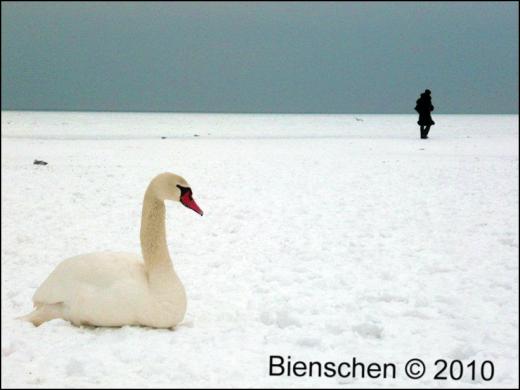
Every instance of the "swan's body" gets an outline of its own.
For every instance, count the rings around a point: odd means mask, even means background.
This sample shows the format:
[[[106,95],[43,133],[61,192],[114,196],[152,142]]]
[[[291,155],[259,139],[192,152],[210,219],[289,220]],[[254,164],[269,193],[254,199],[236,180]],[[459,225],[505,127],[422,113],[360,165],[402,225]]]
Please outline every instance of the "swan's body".
[[[72,257],[61,262],[37,290],[33,298],[35,310],[23,318],[37,326],[46,321],[56,318],[61,318],[69,321],[76,325],[110,326],[141,325],[162,328],[174,327],[181,322],[186,311],[186,296],[184,288],[174,269],[167,249],[165,233],[165,212],[164,199],[178,200],[202,215],[201,211],[191,197],[191,191],[185,180],[176,175],[166,173],[158,176],[150,183],[144,198],[141,228],[141,244],[143,257],[134,254],[121,252],[99,252]]]
[[[101,252],[76,256],[61,262],[38,289],[32,299],[36,308],[31,320],[35,325],[54,318],[61,318],[69,321],[76,325],[114,326],[137,325],[165,328],[174,326],[182,321],[186,310],[186,297],[183,285],[172,268],[163,278],[165,282],[155,287],[150,285],[144,263],[141,257],[132,253],[116,252]]]

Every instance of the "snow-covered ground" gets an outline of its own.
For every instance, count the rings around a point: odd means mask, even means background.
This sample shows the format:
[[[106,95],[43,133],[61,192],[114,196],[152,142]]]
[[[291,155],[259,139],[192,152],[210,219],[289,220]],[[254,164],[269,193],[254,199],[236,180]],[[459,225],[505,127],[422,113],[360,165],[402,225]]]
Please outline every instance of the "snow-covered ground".
[[[136,387],[346,387],[418,386],[439,387],[518,387],[518,168],[518,116],[435,116],[430,140],[420,140],[416,116],[338,115],[249,115],[58,113],[2,112],[2,386],[55,387],[131,386]],[[77,254],[105,250],[140,252],[139,229],[142,198],[150,179],[164,170],[182,174],[193,188],[195,198],[206,214],[202,217],[176,204],[167,204],[167,234],[170,253],[188,294],[188,311],[183,324],[173,331],[134,327],[112,328],[79,328],[59,319],[36,328],[14,318],[30,311],[33,292],[61,260]],[[351,361],[353,357],[364,362],[395,363],[398,369],[396,379],[304,377],[269,377],[269,355],[291,356],[292,361]],[[433,381],[435,359],[494,362],[495,372],[492,381],[472,380],[468,371],[460,381]],[[406,378],[403,371],[406,360],[418,357],[427,362],[428,372],[417,382]],[[32,165],[34,159],[46,160],[47,166]]]

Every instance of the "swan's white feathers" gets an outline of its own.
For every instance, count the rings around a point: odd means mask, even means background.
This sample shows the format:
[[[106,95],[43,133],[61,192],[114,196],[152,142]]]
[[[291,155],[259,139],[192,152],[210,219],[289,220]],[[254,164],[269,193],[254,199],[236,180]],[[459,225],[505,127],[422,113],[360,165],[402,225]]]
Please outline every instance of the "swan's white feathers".
[[[66,302],[69,298],[78,294],[84,289],[96,288],[103,289],[120,288],[125,285],[129,288],[146,287],[147,281],[142,258],[136,254],[121,252],[97,252],[76,256],[62,261],[35,292],[32,300],[36,303],[49,303]]]

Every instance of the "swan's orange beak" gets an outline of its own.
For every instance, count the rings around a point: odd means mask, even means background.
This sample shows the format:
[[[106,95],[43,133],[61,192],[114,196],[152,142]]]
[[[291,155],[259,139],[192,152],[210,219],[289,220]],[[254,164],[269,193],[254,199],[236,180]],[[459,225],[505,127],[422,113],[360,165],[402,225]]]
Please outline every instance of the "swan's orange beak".
[[[189,189],[181,196],[180,200],[183,205],[193,210],[202,216],[203,212],[197,204],[192,197],[192,194],[190,189]]]

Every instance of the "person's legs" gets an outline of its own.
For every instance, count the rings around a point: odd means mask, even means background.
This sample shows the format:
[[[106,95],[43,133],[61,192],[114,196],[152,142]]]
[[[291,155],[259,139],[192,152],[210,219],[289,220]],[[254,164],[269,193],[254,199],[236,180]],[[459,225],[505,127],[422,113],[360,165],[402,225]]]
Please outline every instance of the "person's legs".
[[[424,131],[425,133],[425,137],[428,138],[428,134],[431,126],[429,124],[428,127],[427,125]]]
[[[421,125],[420,128],[421,139],[424,138],[425,138],[425,131],[424,126]]]

